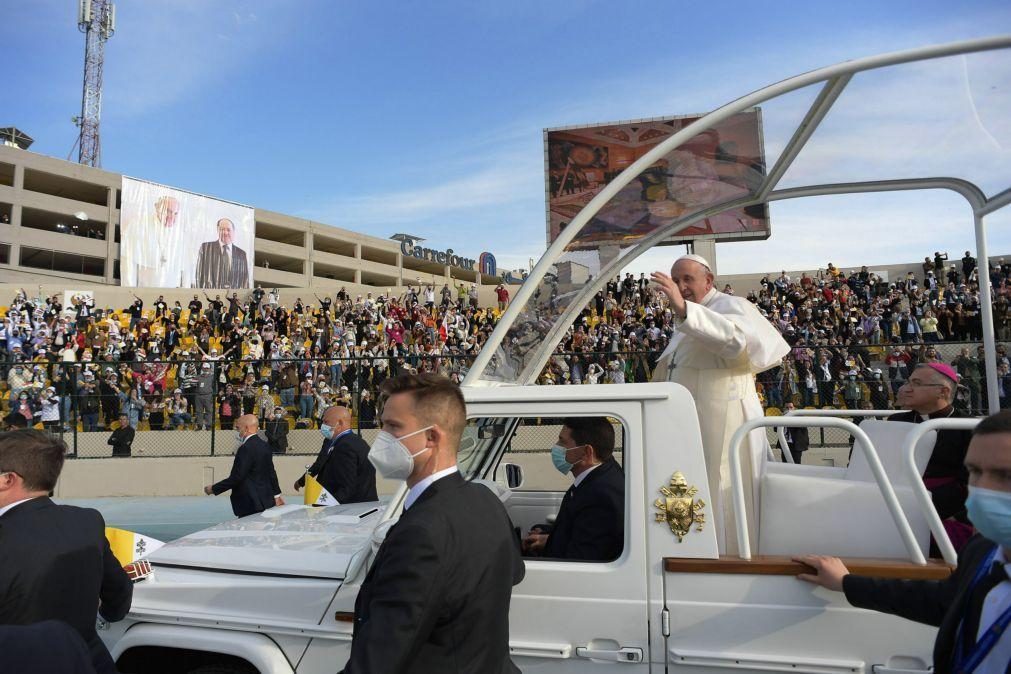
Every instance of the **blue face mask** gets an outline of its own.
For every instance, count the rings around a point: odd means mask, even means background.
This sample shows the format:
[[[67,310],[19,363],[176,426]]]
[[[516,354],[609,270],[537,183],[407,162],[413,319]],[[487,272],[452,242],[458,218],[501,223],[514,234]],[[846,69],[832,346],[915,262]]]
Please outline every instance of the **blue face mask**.
[[[569,473],[574,466],[566,460],[566,454],[569,449],[557,444],[551,448],[552,461],[557,470],[564,475]]]
[[[323,437],[328,440],[333,437],[333,428],[326,424],[321,424],[320,430]]]
[[[966,502],[968,516],[975,528],[985,537],[1006,548],[1011,548],[1011,493],[969,486],[969,497]]]

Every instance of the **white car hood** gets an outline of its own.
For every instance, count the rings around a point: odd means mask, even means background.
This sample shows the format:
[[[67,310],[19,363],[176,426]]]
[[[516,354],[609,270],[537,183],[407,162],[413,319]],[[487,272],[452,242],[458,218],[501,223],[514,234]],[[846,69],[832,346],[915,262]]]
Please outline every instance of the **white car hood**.
[[[168,543],[148,557],[152,564],[279,575],[337,579],[343,579],[351,567],[369,553],[373,529],[380,523],[386,506],[378,501],[320,508],[292,505],[272,508],[262,513],[226,522]]]

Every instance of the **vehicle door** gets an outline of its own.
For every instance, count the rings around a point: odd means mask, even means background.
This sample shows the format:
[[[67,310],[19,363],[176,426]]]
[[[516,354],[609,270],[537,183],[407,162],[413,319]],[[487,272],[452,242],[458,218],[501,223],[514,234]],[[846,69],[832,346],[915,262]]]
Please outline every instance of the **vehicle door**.
[[[620,556],[612,561],[596,562],[527,558],[525,579],[514,588],[510,614],[510,647],[513,660],[523,671],[580,672],[592,671],[648,672],[650,662],[646,593],[646,566],[642,525],[645,512],[642,479],[641,405],[636,401],[621,400],[551,401],[468,403],[471,424],[487,424],[490,418],[505,432],[496,452],[483,452],[484,461],[474,475],[504,483],[505,463],[521,466],[524,483],[510,490],[505,503],[522,537],[533,523],[551,521],[573,480],[571,475],[561,475],[551,463],[550,449],[557,441],[563,418],[573,416],[607,416],[615,430],[616,445],[615,458],[623,466],[625,483],[624,545]]]

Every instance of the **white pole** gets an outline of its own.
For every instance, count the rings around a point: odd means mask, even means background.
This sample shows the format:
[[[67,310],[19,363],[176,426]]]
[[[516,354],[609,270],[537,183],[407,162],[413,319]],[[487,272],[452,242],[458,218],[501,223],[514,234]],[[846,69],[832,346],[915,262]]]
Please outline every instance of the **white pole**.
[[[996,356],[990,277],[990,269],[986,237],[986,230],[983,216],[979,214],[978,210],[974,209],[974,218],[978,277],[979,277],[981,313],[983,337],[987,393],[989,414],[995,414],[999,409],[999,403]]]

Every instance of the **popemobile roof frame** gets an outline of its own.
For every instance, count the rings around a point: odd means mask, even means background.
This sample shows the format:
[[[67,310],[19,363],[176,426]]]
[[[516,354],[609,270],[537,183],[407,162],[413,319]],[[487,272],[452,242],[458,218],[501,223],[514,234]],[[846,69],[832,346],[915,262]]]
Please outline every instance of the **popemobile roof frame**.
[[[988,197],[984,190],[969,180],[957,176],[909,177],[856,182],[836,182],[775,189],[855,75],[891,66],[1011,48],[1011,36],[996,36],[878,55],[841,63],[796,76],[746,95],[706,115],[665,140],[628,167],[589,201],[544,253],[511,302],[465,378],[464,385],[533,384],[567,330],[585,306],[612,276],[652,247],[705,218],[727,210],[766,202],[815,196],[915,190],[950,190],[962,196],[972,209],[977,260],[988,260],[984,218],[1011,203],[1011,179],[1004,188]],[[569,246],[600,210],[620,191],[651,166],[690,139],[741,112],[803,88],[821,83],[822,87],[771,169],[752,193],[708,205],[703,211],[690,213],[648,234],[602,265],[598,274],[570,297],[563,311],[547,316],[539,315],[536,301],[528,306],[546,288],[545,281],[554,281],[552,269],[570,250]],[[990,283],[979,284],[988,397],[991,414],[998,409],[995,344]],[[526,340],[528,349],[518,354],[523,336],[515,334],[519,324],[544,326],[544,332]]]

